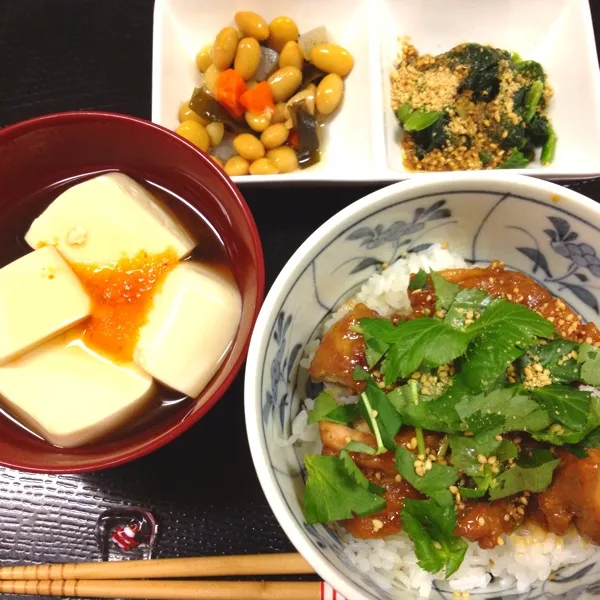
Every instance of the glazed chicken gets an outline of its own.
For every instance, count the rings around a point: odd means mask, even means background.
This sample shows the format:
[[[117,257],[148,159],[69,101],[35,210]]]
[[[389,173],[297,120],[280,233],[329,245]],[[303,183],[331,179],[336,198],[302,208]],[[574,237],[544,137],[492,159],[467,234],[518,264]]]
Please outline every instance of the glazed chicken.
[[[361,303],[355,305],[349,313],[333,325],[323,338],[319,347],[311,363],[310,374],[314,381],[324,381],[341,385],[354,391],[361,391],[365,384],[361,381],[354,381],[352,374],[356,365],[366,369],[367,363],[365,356],[365,346],[363,336],[351,330],[351,326],[358,327],[360,318],[377,318],[378,314]]]
[[[550,531],[562,535],[572,523],[581,535],[600,545],[600,450],[590,450],[588,458],[578,458],[566,451],[558,449],[554,452],[562,461],[555,472],[552,485],[542,494],[532,494],[531,498],[511,497],[491,502],[480,500],[464,500],[459,507],[456,534],[477,542],[483,548],[491,548],[497,545],[500,534],[512,532],[520,523],[529,518]],[[562,337],[579,342],[600,343],[600,330],[592,323],[584,324],[581,318],[560,300],[555,298],[542,286],[520,272],[505,270],[503,263],[496,262],[486,268],[459,269],[442,271],[440,275],[464,288],[479,288],[496,297],[501,297],[534,310],[552,322]],[[311,364],[310,373],[315,380],[344,386],[354,392],[362,391],[364,383],[352,380],[352,372],[356,364],[367,369],[363,337],[352,331],[362,317],[378,317],[376,313],[362,304],[358,304],[325,334]],[[387,489],[384,498],[388,507],[376,514],[343,521],[342,525],[357,538],[384,537],[401,530],[400,512],[405,498],[424,498],[420,493],[397,475],[393,453],[387,452],[377,456],[359,453],[351,453],[353,459],[367,478]],[[337,455],[351,439],[376,447],[375,439],[364,422],[357,422],[353,428],[327,422],[319,422],[324,454]],[[435,298],[430,288],[410,292],[412,317],[430,316],[435,310]],[[404,425],[396,438],[396,443],[416,453],[411,441],[415,430]],[[439,446],[441,434],[425,432],[426,446],[434,452]]]
[[[383,497],[387,508],[372,515],[346,520],[341,523],[351,534],[358,538],[378,538],[397,533],[402,529],[400,513],[405,498],[416,499],[425,498],[417,490],[404,480],[398,477],[393,454],[389,451],[376,456],[360,453],[350,453],[352,458],[366,477],[374,483],[387,489]],[[501,533],[510,533],[522,520],[522,516],[516,509],[519,502],[517,498],[499,500],[491,504],[481,501],[467,501],[459,512],[458,519],[457,534],[478,542],[482,548],[490,548],[496,546],[498,537]],[[354,428],[322,421],[319,425],[323,449],[322,453],[326,455],[338,455],[347,443],[352,440],[361,442],[377,447],[373,434],[362,431],[367,428],[365,421],[356,423]],[[416,432],[412,427],[403,427],[395,438],[396,444],[416,453],[410,443]],[[424,438],[426,447],[436,453],[443,435],[435,432],[425,432]]]
[[[561,459],[561,463],[555,472],[552,485],[544,492],[538,495],[537,499],[540,511],[545,519],[546,528],[555,533],[561,535],[566,532],[570,524],[574,524],[581,535],[588,538],[596,544],[600,544],[600,449],[588,449],[588,458],[578,458],[567,451],[559,449],[555,452]]]
[[[593,343],[600,342],[600,332],[594,323],[583,324],[581,317],[573,311],[561,300],[552,296],[547,289],[522,273],[517,271],[506,270],[502,262],[494,262],[487,268],[455,269],[442,271],[438,273],[447,280],[455,283],[464,288],[476,288],[484,290],[494,297],[502,297],[516,304],[520,304],[537,312],[552,322],[561,337],[572,341]],[[421,290],[410,294],[413,316],[420,316],[433,313],[435,306],[435,299],[430,291]]]

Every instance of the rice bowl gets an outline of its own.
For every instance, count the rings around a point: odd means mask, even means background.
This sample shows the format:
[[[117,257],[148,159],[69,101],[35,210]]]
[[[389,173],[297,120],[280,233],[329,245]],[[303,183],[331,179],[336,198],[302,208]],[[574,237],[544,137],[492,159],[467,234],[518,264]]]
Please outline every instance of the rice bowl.
[[[597,580],[597,556],[592,545],[581,543],[579,536],[561,538],[533,531],[531,536],[507,536],[503,548],[493,550],[493,565],[489,565],[490,551],[469,546],[461,569],[447,582],[419,572],[407,539],[400,534],[383,540],[355,540],[338,528],[307,524],[302,504],[306,482],[304,453],[318,451],[319,441],[312,427],[306,427],[303,408],[311,408],[306,398],[315,398],[320,390],[306,376],[306,368],[322,331],[339,315],[332,316],[350,298],[366,299],[375,290],[381,312],[391,311],[402,303],[400,276],[396,272],[393,283],[380,276],[400,269],[397,259],[404,249],[414,262],[421,251],[440,252],[433,246],[447,241],[449,249],[471,265],[503,258],[508,266],[533,277],[590,322],[598,316],[594,287],[578,285],[566,275],[573,260],[546,233],[555,223],[563,229],[562,236],[578,233],[576,244],[592,246],[599,211],[593,202],[558,186],[519,177],[475,174],[426,177],[426,183],[399,184],[375,193],[336,215],[307,240],[285,267],[269,294],[253,338],[246,376],[246,415],[251,449],[261,484],[277,517],[297,549],[338,592],[349,598],[401,598],[430,594],[432,598],[451,598],[457,592],[477,588],[478,597],[493,598],[502,593],[517,597],[549,593],[558,598],[568,593],[575,598]],[[579,564],[559,571],[548,581],[545,574],[565,564]],[[535,539],[535,564],[529,541],[525,547],[523,539]],[[537,265],[531,258],[533,245],[539,253]],[[588,273],[589,267],[582,265],[577,274]],[[395,552],[386,551],[386,544],[395,544]],[[559,277],[567,284],[559,292]],[[388,262],[382,274],[376,267]],[[353,401],[352,394],[346,394],[342,400]]]
[[[530,524],[525,524],[508,536],[504,544],[491,550],[483,550],[474,542],[470,542],[465,559],[457,572],[446,582],[419,567],[412,542],[404,532],[381,539],[357,539],[339,526],[338,533],[346,545],[344,551],[351,561],[360,571],[369,575],[384,589],[393,590],[399,583],[418,592],[420,597],[429,597],[433,586],[445,586],[461,593],[484,589],[494,577],[501,588],[516,587],[518,592],[526,592],[535,581],[544,581],[557,569],[582,562],[598,552],[597,548],[571,530],[563,537]],[[460,255],[435,243],[429,249],[401,258],[388,268],[371,276],[361,287],[356,295],[346,301],[324,322],[321,333],[325,334],[358,303],[363,303],[383,316],[410,311],[411,306],[408,289],[411,274],[449,269],[463,269],[469,266]],[[321,452],[321,443],[317,423],[307,424],[308,414],[314,406],[315,398],[307,398],[302,409],[292,423],[292,437],[282,441],[282,445],[295,444],[301,446],[303,453]],[[325,383],[325,389],[343,403],[358,402],[358,396],[347,395],[343,388]],[[300,368],[308,370],[320,340],[314,339],[307,344]]]

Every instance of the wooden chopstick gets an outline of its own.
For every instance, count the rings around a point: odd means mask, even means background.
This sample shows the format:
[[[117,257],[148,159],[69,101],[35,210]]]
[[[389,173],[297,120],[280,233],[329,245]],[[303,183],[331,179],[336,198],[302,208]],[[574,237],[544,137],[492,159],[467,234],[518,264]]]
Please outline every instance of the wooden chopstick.
[[[143,560],[33,565],[4,567],[0,568],[0,580],[64,580],[139,579],[203,577],[263,575],[315,574],[314,570],[299,553],[276,553],[273,554],[199,557],[193,558],[174,558]]]
[[[7,594],[107,598],[124,598],[158,600],[321,600],[321,582],[313,582],[203,581],[135,580],[20,580],[20,581],[0,581],[0,592]]]

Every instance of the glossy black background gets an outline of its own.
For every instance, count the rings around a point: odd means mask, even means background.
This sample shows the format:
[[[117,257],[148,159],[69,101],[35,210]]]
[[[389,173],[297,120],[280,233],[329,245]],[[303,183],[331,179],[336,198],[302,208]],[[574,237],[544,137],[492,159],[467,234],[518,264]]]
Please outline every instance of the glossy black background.
[[[3,565],[31,562],[55,562],[96,559],[98,555],[92,529],[100,512],[106,508],[127,505],[148,507],[159,517],[163,529],[158,556],[172,556],[289,551],[293,549],[272,514],[256,478],[247,443],[243,413],[243,372],[217,406],[191,430],[158,452],[123,467],[79,476],[30,475],[0,468],[0,561]],[[0,126],[51,112],[78,109],[92,109],[114,111],[150,118],[153,1],[149,0],[0,0]],[[297,189],[241,187],[257,221],[266,256],[267,289],[298,245],[321,224],[346,205],[378,187],[372,185]],[[600,180],[570,183],[569,187],[600,201]],[[600,1],[592,0],[597,40],[600,28]]]

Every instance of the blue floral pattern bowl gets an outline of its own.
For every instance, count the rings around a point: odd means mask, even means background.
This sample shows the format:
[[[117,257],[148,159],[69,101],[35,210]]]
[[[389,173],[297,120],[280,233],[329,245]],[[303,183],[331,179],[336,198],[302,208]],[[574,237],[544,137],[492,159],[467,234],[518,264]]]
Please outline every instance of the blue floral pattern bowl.
[[[266,298],[253,334],[246,369],[245,392],[246,423],[253,459],[263,489],[275,514],[289,538],[324,580],[349,599],[411,598],[412,592],[400,590],[391,595],[355,568],[345,554],[336,532],[325,526],[308,526],[303,517],[304,473],[301,447],[281,445],[280,440],[291,436],[291,424],[305,398],[317,395],[299,364],[305,344],[316,336],[326,316],[348,297],[384,263],[391,264],[403,254],[422,250],[437,242],[447,242],[450,249],[472,262],[490,262],[496,258],[536,279],[571,306],[587,320],[600,320],[600,206],[586,197],[552,183],[504,173],[438,174],[384,188],[347,207],[324,224],[299,248],[281,272]],[[557,573],[554,578],[521,595],[516,589],[494,589],[493,585],[477,598],[554,598],[574,599],[600,595],[600,564],[593,559]],[[431,598],[452,598],[452,592],[434,589]]]

